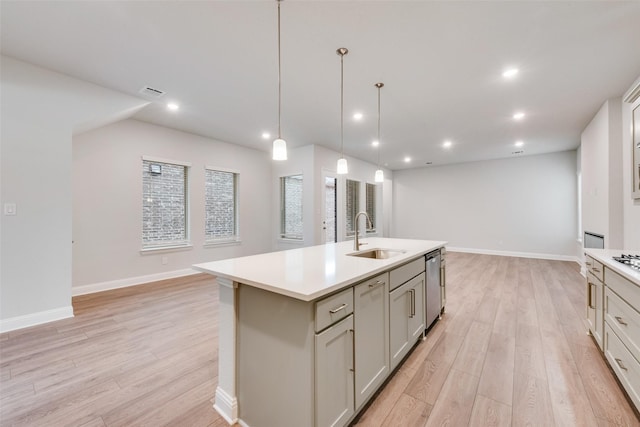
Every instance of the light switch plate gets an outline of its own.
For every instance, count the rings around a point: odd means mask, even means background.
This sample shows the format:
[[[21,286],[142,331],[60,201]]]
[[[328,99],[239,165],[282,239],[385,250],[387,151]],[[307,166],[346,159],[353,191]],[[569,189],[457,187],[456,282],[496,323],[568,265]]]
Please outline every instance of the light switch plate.
[[[14,203],[5,203],[4,206],[4,214],[7,215],[16,215],[16,204]]]

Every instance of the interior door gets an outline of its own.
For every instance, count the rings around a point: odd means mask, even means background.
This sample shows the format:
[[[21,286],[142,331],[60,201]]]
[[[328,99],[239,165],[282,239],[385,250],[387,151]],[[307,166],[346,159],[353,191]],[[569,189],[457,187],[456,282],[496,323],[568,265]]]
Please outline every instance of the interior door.
[[[330,173],[326,172],[323,175],[322,184],[323,204],[322,239],[322,243],[328,243],[337,242],[337,177]]]

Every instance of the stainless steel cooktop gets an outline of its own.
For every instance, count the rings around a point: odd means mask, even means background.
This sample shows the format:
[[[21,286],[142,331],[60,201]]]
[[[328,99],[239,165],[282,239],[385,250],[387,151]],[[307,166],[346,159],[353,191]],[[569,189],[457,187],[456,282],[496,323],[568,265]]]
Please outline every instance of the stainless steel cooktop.
[[[626,265],[633,269],[637,271],[640,271],[640,255],[632,255],[622,254],[619,256],[615,256],[612,258],[616,261]]]

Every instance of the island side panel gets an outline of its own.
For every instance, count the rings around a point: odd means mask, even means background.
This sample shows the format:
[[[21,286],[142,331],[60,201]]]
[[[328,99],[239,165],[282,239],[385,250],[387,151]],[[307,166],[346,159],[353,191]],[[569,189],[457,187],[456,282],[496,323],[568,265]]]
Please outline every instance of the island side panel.
[[[236,395],[236,327],[237,323],[236,304],[236,298],[237,284],[226,278],[219,277],[215,278],[219,286],[219,316],[218,385],[216,389],[214,408],[230,425],[238,422],[238,403]]]
[[[240,284],[238,288],[237,310],[238,318],[238,369],[237,373],[238,385],[239,419],[249,427],[267,426],[290,427],[312,426],[314,418],[314,318],[313,303],[302,301],[249,286]]]

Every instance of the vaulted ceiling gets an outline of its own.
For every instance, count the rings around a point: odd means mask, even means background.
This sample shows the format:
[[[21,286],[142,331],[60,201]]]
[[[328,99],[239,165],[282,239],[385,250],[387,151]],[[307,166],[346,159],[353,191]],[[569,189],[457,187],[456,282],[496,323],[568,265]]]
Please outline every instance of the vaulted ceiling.
[[[377,81],[386,84],[381,90],[381,160],[393,169],[535,154],[574,149],[579,145],[581,133],[605,99],[620,96],[640,74],[640,2],[537,2],[470,1],[466,2],[398,1],[286,1],[282,2],[282,132],[290,147],[317,144],[340,150],[340,60],[336,48],[349,48],[344,60],[344,150],[347,155],[376,163],[377,151],[370,143],[376,138],[377,110]],[[145,121],[265,151],[271,150],[271,139],[262,138],[263,133],[277,134],[277,4],[275,0],[243,1],[1,1],[1,53],[153,102],[133,117]],[[167,92],[158,99],[139,93],[145,85]],[[512,66],[520,72],[508,80],[501,73]],[[166,103],[172,101],[181,105],[177,112],[167,111]],[[517,111],[526,114],[520,121],[512,117]],[[364,115],[359,121],[352,117],[357,111]],[[452,141],[449,149],[441,146],[447,140]]]

